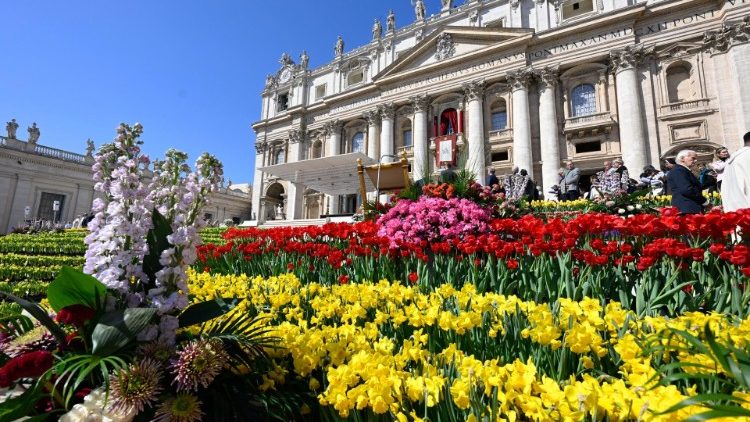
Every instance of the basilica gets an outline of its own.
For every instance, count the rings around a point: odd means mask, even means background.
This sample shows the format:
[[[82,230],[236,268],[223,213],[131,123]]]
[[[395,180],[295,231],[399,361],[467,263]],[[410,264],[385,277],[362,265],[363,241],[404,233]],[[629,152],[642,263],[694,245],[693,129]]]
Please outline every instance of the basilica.
[[[395,16],[391,11],[384,23],[374,21],[370,43],[349,50],[340,36],[331,52],[331,61],[320,67],[310,69],[305,51],[297,61],[284,53],[278,71],[266,78],[260,119],[254,125],[256,156],[252,211],[259,224],[269,220],[303,220],[354,213],[361,201],[357,187],[356,160],[371,164],[407,157],[412,180],[426,179],[447,166],[461,166],[473,172],[481,183],[491,167],[500,175],[514,168],[526,169],[544,193],[557,183],[563,161],[572,160],[585,176],[599,170],[605,160],[620,158],[637,175],[648,163],[658,167],[661,160],[689,147],[707,159],[716,147],[724,145],[732,152],[741,146],[741,137],[750,127],[750,0],[467,0],[463,2],[417,0],[412,16]]]

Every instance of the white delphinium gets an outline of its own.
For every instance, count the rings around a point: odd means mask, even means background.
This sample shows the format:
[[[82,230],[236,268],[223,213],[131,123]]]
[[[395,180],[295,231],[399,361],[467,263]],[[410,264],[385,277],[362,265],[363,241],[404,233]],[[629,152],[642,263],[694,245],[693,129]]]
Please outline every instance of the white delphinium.
[[[154,176],[150,189],[150,200],[171,226],[172,233],[167,238],[170,247],[162,251],[159,262],[164,267],[156,273],[155,285],[147,293],[149,305],[158,309],[161,320],[159,324],[159,340],[166,343],[173,343],[175,331],[178,323],[175,315],[188,305],[187,268],[196,261],[196,248],[201,241],[197,231],[204,223],[199,216],[202,209],[208,202],[210,193],[216,191],[222,180],[223,169],[221,163],[214,157],[205,153],[196,161],[196,170],[192,173],[185,162],[187,158],[186,154],[171,149],[166,153],[165,160],[154,164]]]
[[[144,129],[137,123],[132,128],[122,123],[117,130],[118,134],[113,143],[104,145],[97,155],[93,167],[94,189],[103,196],[94,200],[92,210],[95,214],[88,226],[90,232],[85,239],[87,246],[84,272],[92,275],[103,283],[109,288],[122,294],[131,306],[141,300],[131,292],[131,280],[145,281],[146,277],[142,269],[142,261],[148,250],[146,235],[150,227],[152,205],[148,197],[148,190],[142,179],[142,167],[147,167],[150,159],[141,153],[139,137]]]

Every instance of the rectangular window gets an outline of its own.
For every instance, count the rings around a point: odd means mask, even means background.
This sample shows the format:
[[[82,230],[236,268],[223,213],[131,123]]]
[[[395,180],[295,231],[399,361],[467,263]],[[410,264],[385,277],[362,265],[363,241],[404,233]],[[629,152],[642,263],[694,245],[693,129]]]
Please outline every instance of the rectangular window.
[[[492,113],[491,118],[491,131],[504,130],[507,126],[507,111],[496,112]]]
[[[288,109],[288,101],[289,99],[288,94],[280,94],[277,99],[277,111],[279,112],[284,111]]]
[[[497,151],[492,153],[491,158],[493,162],[496,162],[509,161],[509,153],[508,149],[503,151]]]
[[[37,213],[37,218],[43,220],[56,221],[60,220],[64,210],[65,195],[43,192],[40,201]],[[53,210],[55,201],[59,202],[59,206],[57,211]]]
[[[601,151],[601,143],[598,141],[594,141],[592,142],[587,142],[579,143],[575,144],[576,155],[577,154],[595,152]]]
[[[326,90],[327,86],[326,84],[322,84],[315,87],[315,99],[317,100],[322,99],[326,94]]]
[[[412,145],[412,130],[404,130],[403,133],[403,143],[404,147],[411,147]]]
[[[204,221],[209,221],[213,219],[213,217],[212,213],[204,213]]]

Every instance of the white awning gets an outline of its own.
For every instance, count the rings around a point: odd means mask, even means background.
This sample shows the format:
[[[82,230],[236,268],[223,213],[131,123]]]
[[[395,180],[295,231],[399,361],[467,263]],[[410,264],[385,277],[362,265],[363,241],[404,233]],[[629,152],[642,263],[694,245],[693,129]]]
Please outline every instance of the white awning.
[[[307,187],[329,195],[338,195],[359,193],[359,177],[357,173],[357,159],[362,159],[363,166],[377,163],[377,161],[360,152],[351,153],[295,162],[273,165],[260,168],[258,170],[290,182],[299,183]],[[366,190],[370,192],[375,190],[374,184],[365,176]]]

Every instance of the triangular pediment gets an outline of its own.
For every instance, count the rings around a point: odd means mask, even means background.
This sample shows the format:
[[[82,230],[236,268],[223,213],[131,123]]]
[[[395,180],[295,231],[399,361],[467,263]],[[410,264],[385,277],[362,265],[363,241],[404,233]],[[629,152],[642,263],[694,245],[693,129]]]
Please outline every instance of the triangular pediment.
[[[658,57],[663,58],[674,58],[692,54],[702,49],[703,45],[702,44],[686,42],[676,42],[676,43],[669,45],[662,49],[657,52]]]
[[[376,81],[389,79],[399,75],[417,73],[421,71],[428,71],[434,67],[442,66],[465,60],[488,53],[504,49],[512,49],[529,41],[533,35],[533,29],[519,28],[488,28],[474,27],[448,26],[431,34],[409,50],[402,52],[396,61],[374,77]]]

